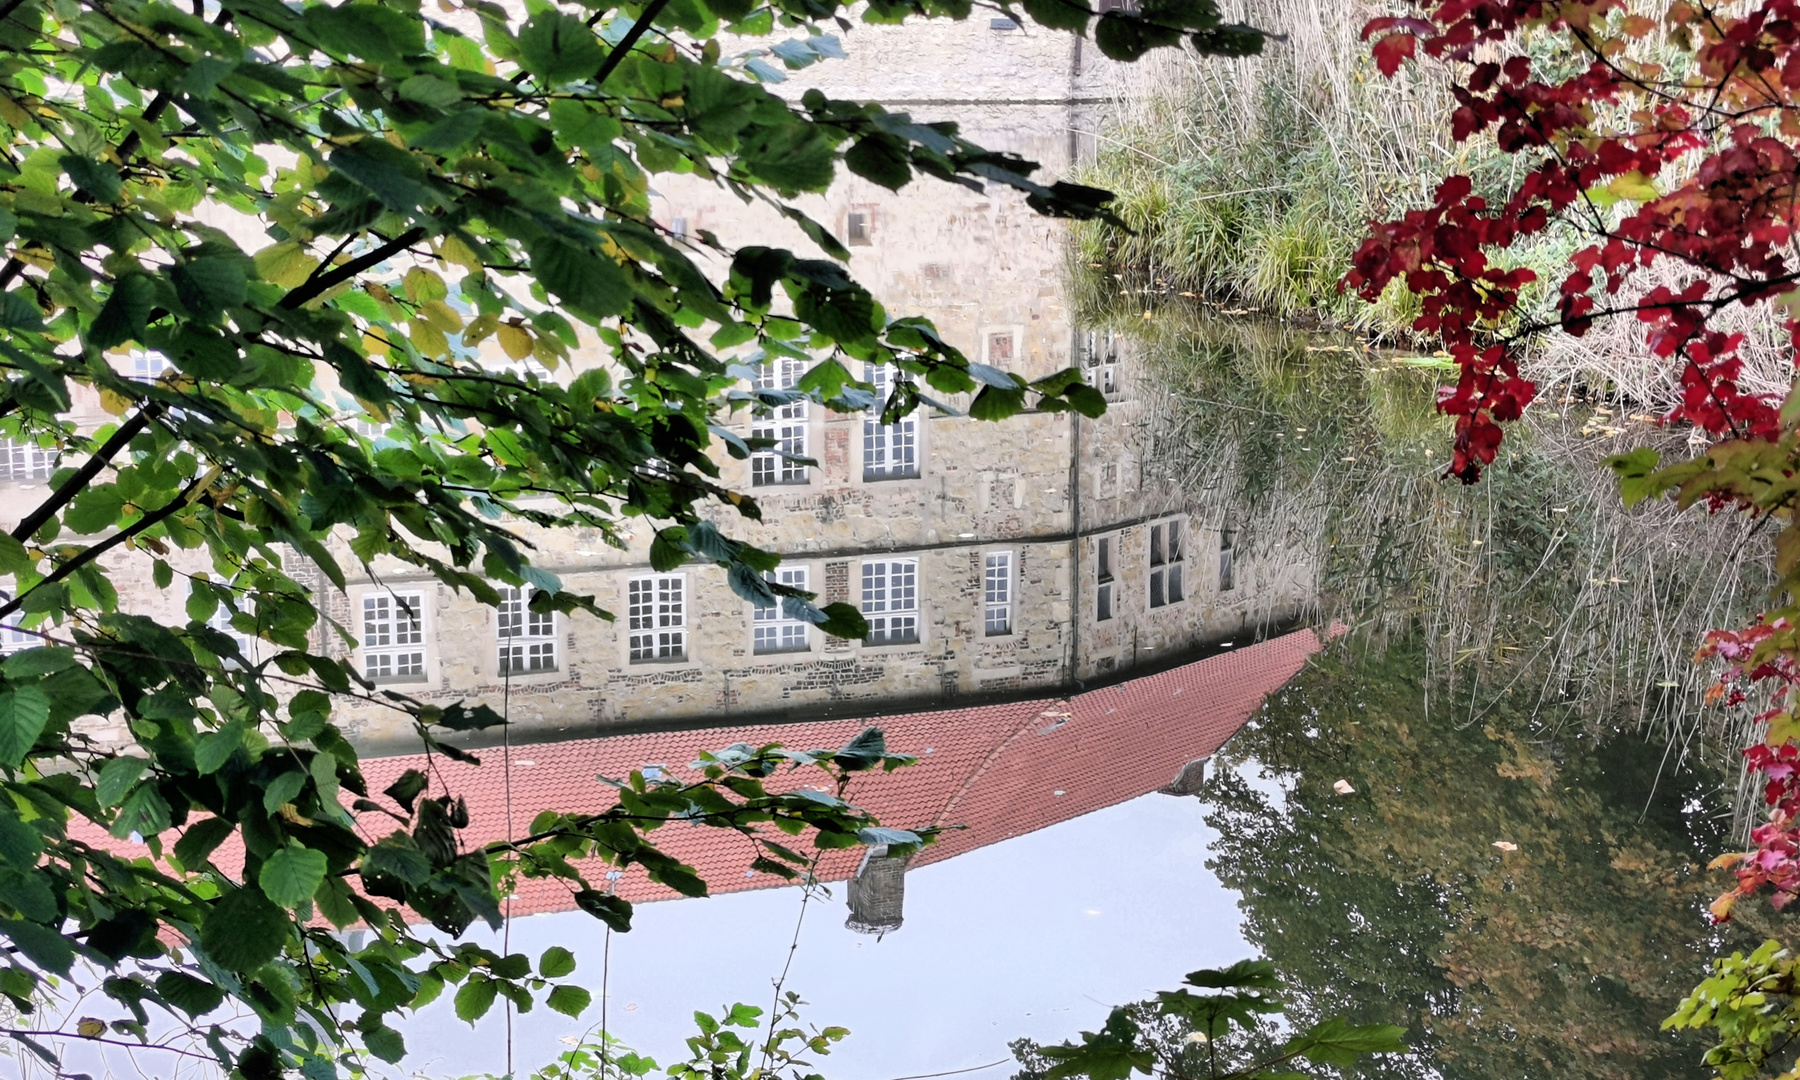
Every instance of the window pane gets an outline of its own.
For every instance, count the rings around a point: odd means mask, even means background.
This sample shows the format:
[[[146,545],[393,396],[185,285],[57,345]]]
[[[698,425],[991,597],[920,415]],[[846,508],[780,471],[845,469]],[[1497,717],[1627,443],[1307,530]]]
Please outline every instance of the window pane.
[[[1113,616],[1112,608],[1113,590],[1113,585],[1109,583],[1100,585],[1097,591],[1096,621],[1109,621]]]
[[[1150,550],[1149,561],[1152,566],[1162,565],[1164,561],[1163,549],[1163,527],[1159,525],[1153,525],[1150,530]]]
[[[1149,607],[1158,608],[1166,604],[1164,589],[1164,574],[1162,570],[1152,571],[1149,584],[1150,588]]]

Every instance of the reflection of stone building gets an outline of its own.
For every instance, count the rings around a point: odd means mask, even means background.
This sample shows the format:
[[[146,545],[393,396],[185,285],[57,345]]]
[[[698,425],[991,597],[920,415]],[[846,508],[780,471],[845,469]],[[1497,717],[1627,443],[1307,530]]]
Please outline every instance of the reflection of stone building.
[[[941,838],[905,860],[881,857],[868,847],[821,850],[812,871],[822,883],[847,882],[851,928],[882,934],[901,925],[906,873],[1156,791],[1180,777],[1187,763],[1212,755],[1259,711],[1266,696],[1282,688],[1321,646],[1313,630],[1302,630],[1160,672],[1069,696],[1039,696],[980,706],[890,716],[878,721],[890,749],[918,756],[918,764],[889,773],[858,773],[844,796],[893,829],[945,828]],[[856,737],[867,721],[853,719],[660,731],[483,750],[480,766],[414,754],[362,762],[370,791],[380,791],[412,767],[430,772],[430,793],[464,796],[471,823],[459,836],[465,850],[520,834],[546,808],[573,814],[597,813],[615,804],[617,792],[596,777],[623,778],[636,769],[651,777],[691,778],[697,754],[741,742],[754,746],[777,741],[794,748],[839,747]],[[695,869],[713,894],[786,885],[785,880],[751,865],[758,852],[741,834],[723,828],[660,829],[652,836],[661,849]],[[509,911],[516,916],[573,909],[571,890],[548,878],[522,878]],[[633,865],[611,886],[633,903],[678,897]],[[771,791],[828,785],[824,772],[783,769],[764,781]],[[133,857],[147,853],[143,846],[109,838],[97,825],[77,826],[78,837]],[[243,859],[240,839],[233,837],[212,858],[223,871],[235,875]],[[392,831],[392,820],[372,811],[359,817],[373,836]],[[590,858],[579,865],[592,883],[607,881],[607,867]]]
[[[1157,393],[1113,337],[1077,331],[1065,296],[1064,229],[1011,195],[921,180],[896,194],[854,177],[801,207],[851,244],[852,270],[894,314],[923,314],[972,359],[1036,377],[1080,363],[1113,403],[1100,421],[1033,413],[996,425],[928,409],[892,426],[797,405],[741,420],[739,432],[779,438],[791,454],[722,461],[725,481],[755,494],[765,514],[760,526],[721,514],[722,527],[782,554],[781,580],[860,607],[872,623],[869,639],[845,642],[737,598],[716,568],[696,565],[660,575],[648,567],[648,527],[621,552],[580,531],[537,537],[535,560],[619,619],[532,615],[516,592],[498,612],[396,564],[328,598],[327,614],[360,639],[353,651],[365,674],[424,700],[480,697],[507,708],[524,736],[540,738],[630,724],[864,713],[872,700],[906,705],[1079,686],[1299,612],[1311,595],[1310,571],[1232,558],[1228,531],[1160,477],[1144,475],[1143,395]],[[1043,162],[1052,177],[1067,168],[1120,74],[1071,37],[978,18],[965,23],[856,28],[845,42],[852,58],[801,71],[784,87],[821,86],[837,96],[878,99],[921,120],[957,119],[977,141]],[[675,231],[808,248],[791,224],[690,177],[659,182],[657,213]],[[0,518],[16,521],[44,492],[30,451],[0,459]],[[367,743],[411,739],[397,714],[351,707],[340,718]],[[145,573],[128,606],[180,622],[187,594],[158,595]],[[907,75],[880,61],[903,39],[905,56],[956,57],[954,66]],[[768,385],[791,383],[800,369],[765,369]],[[316,647],[342,653],[349,646],[322,630]],[[109,419],[91,402],[83,421],[93,427]]]

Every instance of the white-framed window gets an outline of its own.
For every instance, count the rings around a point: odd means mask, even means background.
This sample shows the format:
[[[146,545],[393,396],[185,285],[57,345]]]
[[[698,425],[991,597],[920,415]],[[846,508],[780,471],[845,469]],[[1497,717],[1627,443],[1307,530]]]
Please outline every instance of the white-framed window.
[[[143,382],[154,382],[174,367],[170,360],[164,354],[135,349],[131,354],[132,370],[129,378]]]
[[[763,654],[806,651],[809,647],[809,623],[788,616],[780,599],[773,605],[755,607],[753,617],[753,653]],[[810,592],[808,569],[804,566],[790,567],[783,566],[768,574],[769,580]]]
[[[919,417],[917,410],[891,424],[883,424],[880,416],[895,385],[897,372],[893,365],[868,365],[866,378],[875,388],[875,398],[863,424],[863,477],[865,481],[919,477],[918,429]]]
[[[861,611],[869,627],[865,644],[874,645],[916,643],[919,639],[918,563],[916,559],[890,559],[862,562]]]
[[[0,479],[17,482],[45,480],[54,472],[57,456],[57,451],[33,444],[10,439],[0,439]]]
[[[1185,546],[1183,519],[1175,518],[1150,525],[1150,550],[1149,607],[1155,609],[1184,600],[1183,578]]]
[[[1114,538],[1110,536],[1096,539],[1096,621],[1108,621],[1114,617],[1114,583],[1113,556]]]
[[[1235,572],[1234,562],[1236,531],[1228,522],[1220,532],[1219,592],[1229,592],[1235,588]]]
[[[1083,352],[1084,380],[1110,398],[1118,393],[1117,366],[1120,337],[1107,331],[1089,330],[1086,335]]]
[[[628,584],[628,607],[629,657],[632,662],[678,661],[687,659],[687,632],[685,576],[680,573],[631,578]]]
[[[364,594],[361,603],[361,631],[360,644],[364,677],[376,682],[398,682],[421,681],[425,680],[424,595],[418,592],[380,592]]]
[[[754,453],[751,458],[752,484],[756,486],[805,483],[808,479],[808,467],[796,458],[807,457],[808,399],[803,396],[785,405],[757,409],[752,423],[751,434],[753,438],[774,440],[774,447]],[[804,372],[802,362],[795,358],[783,357],[760,365],[754,385],[758,390],[791,390]]]
[[[987,552],[984,562],[983,589],[984,611],[984,631],[986,636],[1003,636],[1013,633],[1015,590],[1013,552]]]
[[[554,611],[538,612],[531,611],[529,605],[535,590],[528,586],[517,588],[502,585],[498,590],[502,599],[497,614],[497,648],[498,670],[503,675],[557,670],[556,618]]]
[[[210,628],[230,638],[247,661],[254,663],[256,659],[256,638],[240,631],[232,625],[232,611],[227,605],[220,603],[208,619],[206,625]],[[234,669],[239,666],[239,661],[226,657],[221,657],[227,668]]]

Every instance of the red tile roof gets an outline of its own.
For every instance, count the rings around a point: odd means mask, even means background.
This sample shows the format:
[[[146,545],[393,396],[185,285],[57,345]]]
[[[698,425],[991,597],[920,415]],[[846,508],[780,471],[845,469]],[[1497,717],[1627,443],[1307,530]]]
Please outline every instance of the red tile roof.
[[[920,755],[920,764],[890,773],[859,776],[850,787],[848,798],[892,827],[959,826],[914,857],[913,865],[935,862],[1122,802],[1171,784],[1186,763],[1212,754],[1252,716],[1266,695],[1287,683],[1320,646],[1314,631],[1303,630],[1156,674],[1070,697],[892,716],[877,722],[893,751]],[[471,824],[460,833],[465,849],[524,833],[540,811],[599,812],[613,804],[614,792],[596,777],[620,778],[647,765],[659,765],[676,777],[693,775],[689,766],[700,750],[775,742],[806,749],[842,746],[868,724],[853,720],[637,734],[483,750],[480,766],[410,755],[364,761],[370,791],[378,792],[410,767],[429,770],[432,794],[451,792],[466,798]],[[751,842],[728,830],[673,823],[652,834],[659,848],[695,868],[714,893],[785,884],[772,874],[750,872]],[[556,881],[525,880],[510,905],[514,915],[571,909],[570,888]],[[676,896],[633,867],[615,884],[619,894],[635,902]],[[844,880],[853,873],[863,852],[855,849],[826,852],[817,870],[823,880]],[[823,772],[784,771],[768,783],[777,790],[827,782]],[[145,852],[85,825],[81,837],[134,856]],[[214,860],[229,874],[242,866],[241,848],[235,836]],[[371,838],[392,831],[396,823],[378,814],[362,814],[360,823]],[[596,887],[603,887],[605,868],[596,861],[582,868]]]

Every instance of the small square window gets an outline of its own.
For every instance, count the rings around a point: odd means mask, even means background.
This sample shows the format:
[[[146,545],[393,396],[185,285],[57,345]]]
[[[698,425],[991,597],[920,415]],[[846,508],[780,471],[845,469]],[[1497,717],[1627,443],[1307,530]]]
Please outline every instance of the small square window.
[[[872,216],[868,210],[852,210],[846,216],[846,238],[849,245],[866,246],[872,244]]]
[[[986,362],[995,366],[1010,364],[1016,359],[1015,337],[1012,331],[989,332],[986,339]]]
[[[670,234],[677,238],[687,238],[689,234],[689,223],[687,218],[683,216],[678,216],[671,219],[669,229]]]

